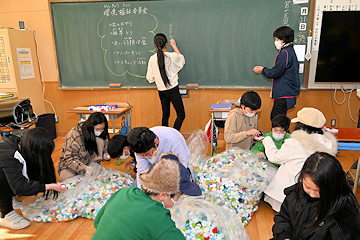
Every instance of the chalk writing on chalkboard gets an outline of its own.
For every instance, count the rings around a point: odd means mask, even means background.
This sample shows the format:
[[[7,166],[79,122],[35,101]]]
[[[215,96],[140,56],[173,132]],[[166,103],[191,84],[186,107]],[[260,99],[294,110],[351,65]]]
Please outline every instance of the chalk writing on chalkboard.
[[[148,52],[156,53],[153,44],[149,43],[149,36],[144,35],[143,27],[147,25],[149,29],[147,32],[155,36],[155,32],[158,24],[156,17],[152,14],[148,14],[148,8],[140,6],[131,8],[130,4],[126,3],[120,4],[116,3],[104,5],[103,17],[100,19],[97,30],[98,34],[101,39],[101,47],[104,52],[104,62],[109,72],[116,76],[123,76],[126,74],[140,78],[145,78],[145,76],[136,72],[139,71],[139,65],[142,73],[144,73],[147,64]],[[134,17],[140,17],[144,19],[144,21],[133,21]],[[136,66],[134,68],[130,66]]]
[[[59,2],[51,3],[57,54],[61,83],[61,87],[104,87],[112,83],[122,83],[122,87],[147,87],[152,86],[145,80],[148,60],[156,51],[153,41],[155,34],[164,33],[168,39],[174,38],[181,52],[185,56],[186,62],[184,67],[179,73],[179,84],[183,86],[189,83],[196,83],[203,87],[271,87],[271,79],[265,79],[253,73],[253,66],[258,65],[272,67],[277,51],[273,43],[273,31],[280,26],[287,25],[295,30],[294,44],[306,45],[307,29],[299,30],[308,20],[308,15],[301,15],[301,8],[309,7],[309,3],[294,4],[289,0],[221,0],[200,0],[194,1],[180,0],[173,1],[90,2]],[[170,45],[167,51],[173,51]],[[303,74],[299,77],[303,83]]]

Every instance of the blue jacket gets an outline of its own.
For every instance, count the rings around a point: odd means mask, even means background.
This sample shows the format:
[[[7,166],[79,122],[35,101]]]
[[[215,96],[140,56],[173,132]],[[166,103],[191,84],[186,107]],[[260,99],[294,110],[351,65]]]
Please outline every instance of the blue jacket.
[[[271,98],[275,99],[280,98],[290,98],[299,95],[300,91],[299,68],[299,63],[292,44],[281,49],[278,55],[276,56],[274,66],[273,68],[269,69],[265,67],[262,71],[262,75],[269,79],[273,78],[272,85],[271,94]]]

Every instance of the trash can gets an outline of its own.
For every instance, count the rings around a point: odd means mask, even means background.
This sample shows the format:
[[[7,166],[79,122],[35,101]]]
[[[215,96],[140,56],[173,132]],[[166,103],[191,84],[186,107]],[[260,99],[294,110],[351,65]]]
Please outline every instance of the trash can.
[[[41,127],[48,131],[51,137],[54,139],[57,137],[55,123],[55,114],[43,114],[38,116],[38,120],[36,124],[36,127]]]

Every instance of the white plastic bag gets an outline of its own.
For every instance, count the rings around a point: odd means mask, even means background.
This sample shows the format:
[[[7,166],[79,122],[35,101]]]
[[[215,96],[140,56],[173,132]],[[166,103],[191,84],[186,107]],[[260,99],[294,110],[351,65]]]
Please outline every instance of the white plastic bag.
[[[106,169],[98,164],[92,162],[89,166],[92,170],[85,175],[78,175],[72,178],[66,180],[62,183],[66,185],[67,190],[60,192],[57,199],[50,198],[46,200],[42,197],[34,198],[25,198],[22,204],[21,210],[24,216],[31,221],[44,222],[52,222],[71,221],[78,217],[83,217],[91,219],[95,219],[98,212],[101,208],[112,195],[114,193],[120,189],[126,187],[132,187],[134,180],[130,174],[118,171],[110,168]]]
[[[209,237],[209,239],[218,239],[231,240],[235,239],[244,240],[248,240],[249,237],[242,224],[241,221],[234,212],[230,211],[209,202],[200,196],[198,197],[183,195],[180,198],[176,206],[171,211],[172,218],[175,222],[177,228],[181,230],[186,239],[203,239]]]
[[[275,176],[277,168],[266,160],[260,159],[250,151],[237,148],[232,148],[205,160],[201,162],[198,166],[194,166],[195,172],[196,180],[204,195],[207,200],[225,208],[235,210],[235,212],[241,219],[245,227],[250,220],[254,212],[258,209],[258,205],[263,191]]]
[[[207,158],[206,154],[208,149],[208,144],[209,143],[204,140],[204,136],[205,132],[200,129],[196,129],[190,136],[187,140],[186,142],[191,154],[190,160],[189,162],[193,165],[199,165],[199,164],[202,160]]]

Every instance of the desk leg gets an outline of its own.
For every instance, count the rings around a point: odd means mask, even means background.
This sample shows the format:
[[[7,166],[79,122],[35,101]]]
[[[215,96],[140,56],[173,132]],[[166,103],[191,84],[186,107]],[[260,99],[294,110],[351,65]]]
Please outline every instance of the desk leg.
[[[358,186],[360,171],[360,158],[359,156],[358,165],[357,163],[357,168],[355,178],[353,192],[355,196],[356,192]]]
[[[128,119],[127,120],[129,128],[129,132],[132,128],[131,127],[131,110],[130,108],[129,113],[127,113]]]
[[[113,114],[109,114],[110,117],[112,121],[112,123],[113,135],[115,135],[115,129],[114,116]]]
[[[211,119],[211,142],[210,140],[211,146],[211,156],[213,156],[214,149],[213,148],[213,137],[214,123],[214,113],[211,113],[212,118]]]

